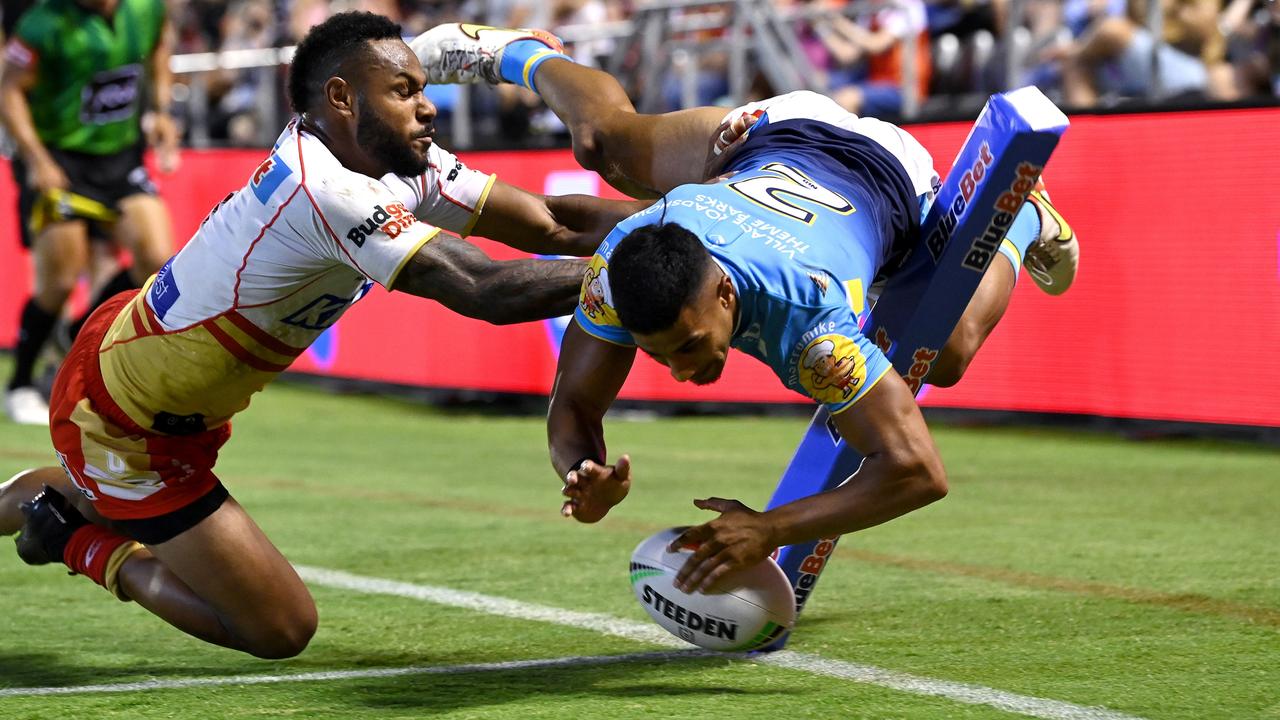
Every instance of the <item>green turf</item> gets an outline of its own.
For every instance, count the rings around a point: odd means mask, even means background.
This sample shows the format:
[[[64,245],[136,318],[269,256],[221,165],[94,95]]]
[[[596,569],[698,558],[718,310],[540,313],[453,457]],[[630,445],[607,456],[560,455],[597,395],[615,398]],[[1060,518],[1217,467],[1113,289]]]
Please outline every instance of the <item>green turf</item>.
[[[944,502],[844,540],[789,646],[801,652],[1154,718],[1280,718],[1280,487],[1280,453],[1252,446],[1203,442],[1130,442],[1108,437],[1022,429],[937,429],[953,492]],[[654,529],[710,518],[691,506],[691,498],[719,494],[759,506],[767,498],[805,425],[801,419],[671,419],[611,423],[611,449],[633,453],[636,479],[631,497],[599,526],[581,526],[558,517],[558,483],[547,463],[540,419],[445,413],[398,401],[275,386],[239,419],[219,465],[220,476],[287,555],[298,563],[644,620],[627,587],[627,561],[633,545]],[[582,667],[50,697],[0,698],[0,718],[468,718],[725,717],[1007,718],[999,710],[714,657]],[[406,599],[315,588],[322,629],[304,655],[286,662],[264,662],[187,639],[134,606],[112,602],[102,590],[52,567],[29,569],[9,551],[0,552],[0,688],[453,664],[647,652],[658,648],[581,629],[507,619]],[[47,432],[1,424],[0,459],[11,470],[47,461]]]

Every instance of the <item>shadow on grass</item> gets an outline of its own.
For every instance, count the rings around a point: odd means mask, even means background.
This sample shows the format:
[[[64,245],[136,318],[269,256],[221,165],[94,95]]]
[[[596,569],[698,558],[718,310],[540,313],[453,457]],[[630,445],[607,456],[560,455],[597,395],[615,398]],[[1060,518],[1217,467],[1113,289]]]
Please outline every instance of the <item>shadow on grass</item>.
[[[773,688],[710,684],[692,678],[701,678],[701,671],[727,668],[734,660],[728,657],[688,654],[662,658],[636,657],[627,661],[512,670],[487,670],[446,674],[429,674],[374,680],[362,680],[333,695],[332,702],[350,704],[354,716],[359,714],[359,709],[401,711],[411,710],[417,716],[432,716],[459,710],[475,710],[498,716],[501,706],[509,704],[546,703],[550,708],[571,700],[597,700],[604,702],[625,699],[633,709],[643,709],[646,699],[664,703],[671,698],[703,698],[767,694],[776,695],[783,691]]]
[[[182,678],[269,673],[272,666],[252,661],[207,666],[179,663],[167,663],[161,660],[144,661],[124,666],[103,665],[101,659],[85,662],[93,657],[93,648],[86,648],[83,653],[12,653],[0,651],[0,689],[20,687],[61,687],[138,682],[151,679]]]

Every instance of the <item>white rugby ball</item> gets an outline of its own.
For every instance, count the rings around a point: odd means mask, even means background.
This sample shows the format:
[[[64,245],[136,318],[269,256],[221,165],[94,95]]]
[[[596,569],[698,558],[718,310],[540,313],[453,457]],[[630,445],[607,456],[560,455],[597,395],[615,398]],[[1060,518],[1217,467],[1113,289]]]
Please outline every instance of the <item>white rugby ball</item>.
[[[654,621],[677,637],[703,648],[720,651],[748,651],[769,645],[793,626],[795,619],[795,596],[786,575],[773,559],[768,558],[756,565],[723,578],[713,592],[688,594],[674,588],[675,576],[694,550],[685,548],[669,553],[666,547],[687,528],[671,528],[659,532],[641,542],[632,554],[630,565],[630,581],[637,599]]]

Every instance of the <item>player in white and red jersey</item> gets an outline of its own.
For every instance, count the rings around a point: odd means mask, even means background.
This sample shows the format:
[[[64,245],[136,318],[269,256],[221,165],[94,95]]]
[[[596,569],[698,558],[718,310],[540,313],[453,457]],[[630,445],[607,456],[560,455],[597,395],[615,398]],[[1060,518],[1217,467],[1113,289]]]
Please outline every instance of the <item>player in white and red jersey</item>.
[[[290,73],[290,99],[298,115],[243,187],[227,196],[208,216],[190,242],[138,291],[118,295],[96,311],[77,338],[54,384],[50,429],[61,466],[31,471],[0,487],[0,534],[20,530],[18,553],[32,565],[61,561],[125,599],[132,599],[190,635],[263,657],[287,657],[301,652],[316,629],[315,603],[290,565],[221,484],[213,471],[218,450],[230,435],[230,418],[375,284],[440,301],[453,310],[497,324],[568,314],[574,306],[585,263],[578,260],[492,261],[471,244],[442,232],[489,235],[534,253],[586,255],[615,223],[638,209],[636,205],[582,197],[546,198],[529,194],[466,167],[431,141],[435,110],[422,94],[425,77],[417,59],[401,39],[399,25],[370,13],[343,13],[315,27],[298,47]]]

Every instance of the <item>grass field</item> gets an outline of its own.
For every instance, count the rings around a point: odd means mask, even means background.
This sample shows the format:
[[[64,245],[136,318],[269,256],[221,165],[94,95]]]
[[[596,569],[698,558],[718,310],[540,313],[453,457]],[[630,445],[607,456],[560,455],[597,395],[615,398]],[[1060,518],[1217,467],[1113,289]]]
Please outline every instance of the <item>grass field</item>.
[[[786,654],[767,660],[693,654],[663,645],[627,587],[627,562],[632,546],[655,529],[704,519],[689,500],[712,494],[763,504],[804,428],[803,419],[672,419],[612,422],[611,448],[633,453],[638,477],[631,497],[598,527],[560,519],[557,482],[546,460],[542,419],[441,412],[398,401],[280,386],[269,389],[240,420],[219,464],[220,475],[289,558],[305,568],[321,613],[321,629],[305,654],[286,662],[261,661],[194,641],[60,568],[28,568],[0,544],[0,718],[627,718],[631,717],[876,718],[1280,718],[1280,452],[1252,446],[1190,441],[1136,443],[1109,437],[1012,429],[937,429],[953,492],[944,502],[845,540],[815,593]],[[50,461],[47,431],[0,424],[3,474]],[[70,694],[33,694],[56,686]]]

